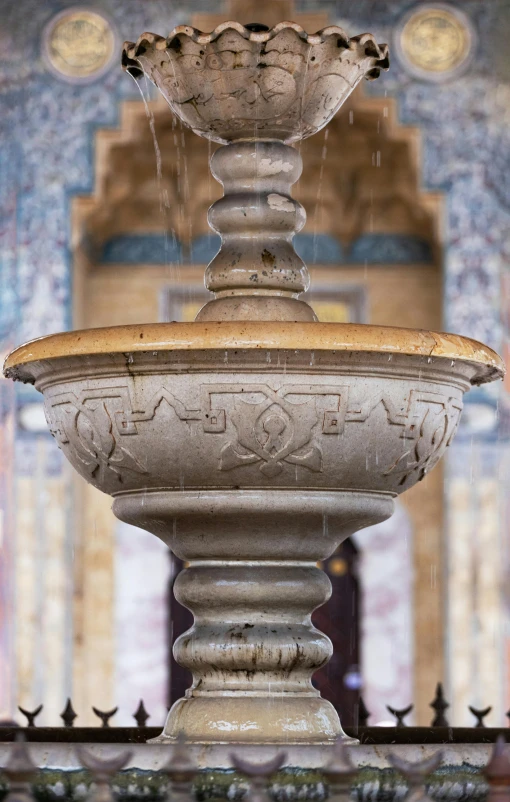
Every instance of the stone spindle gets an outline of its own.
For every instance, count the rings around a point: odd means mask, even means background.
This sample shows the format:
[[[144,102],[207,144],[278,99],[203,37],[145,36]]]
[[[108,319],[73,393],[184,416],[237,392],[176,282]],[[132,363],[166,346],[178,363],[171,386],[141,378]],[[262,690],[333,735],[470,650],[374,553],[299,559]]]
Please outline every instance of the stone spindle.
[[[403,802],[432,802],[426,787],[426,781],[429,776],[440,767],[443,757],[443,753],[440,750],[422,761],[411,763],[394,754],[390,753],[388,759],[391,765],[404,776],[408,784],[408,790]]]
[[[181,735],[178,739],[177,744],[173,747],[170,759],[162,770],[169,777],[169,797],[172,802],[186,802],[192,798],[192,790],[193,782],[197,773],[197,766],[190,754],[190,750],[186,745],[184,740]]]
[[[352,761],[349,750],[340,738],[335,745],[334,755],[332,759],[323,770],[323,776],[329,788],[328,800],[331,802],[349,802],[351,790],[354,781],[358,773],[358,769]]]
[[[283,752],[278,752],[272,760],[262,764],[257,764],[248,762],[235,753],[231,754],[231,760],[232,764],[238,771],[246,776],[250,779],[250,787],[246,798],[248,802],[271,802],[271,798],[268,793],[268,782],[271,776],[275,774],[284,764],[286,760],[286,754]]]
[[[9,781],[9,791],[3,802],[34,802],[34,798],[31,787],[33,781],[37,773],[37,767],[33,761],[27,748],[25,741],[19,736],[11,748],[8,762],[2,771]]]
[[[208,213],[209,224],[222,238],[221,248],[206,270],[205,282],[208,289],[215,293],[216,299],[205,305],[197,316],[197,321],[246,320],[268,320],[311,321],[316,319],[310,306],[297,298],[310,286],[307,267],[294,249],[292,238],[304,225],[307,216],[301,204],[290,196],[290,188],[298,179],[302,170],[301,156],[295,148],[278,141],[234,142],[218,149],[211,158],[211,172],[224,188],[224,197],[214,203]]]
[[[133,753],[130,751],[124,751],[117,756],[109,759],[103,760],[97,757],[90,751],[81,745],[76,745],[76,754],[82,766],[90,771],[94,787],[90,790],[87,802],[114,802],[111,786],[114,775],[123,769],[131,759]]]

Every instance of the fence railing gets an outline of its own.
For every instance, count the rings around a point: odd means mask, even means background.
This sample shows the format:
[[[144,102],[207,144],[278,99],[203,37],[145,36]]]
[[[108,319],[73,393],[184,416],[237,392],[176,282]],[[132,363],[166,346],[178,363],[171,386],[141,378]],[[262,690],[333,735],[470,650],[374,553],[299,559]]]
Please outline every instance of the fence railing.
[[[434,698],[430,704],[433,715],[429,726],[406,726],[406,717],[413,711],[413,704],[399,710],[387,704],[387,710],[395,718],[395,726],[369,726],[370,715],[361,696],[356,711],[357,726],[344,728],[347,734],[367,744],[474,743],[494,743],[499,733],[509,732],[505,727],[485,727],[484,719],[492,710],[492,706],[481,709],[469,706],[473,719],[473,727],[456,727],[451,725],[447,715],[449,704],[445,698],[442,685],[438,682]],[[74,709],[71,699],[68,699],[60,717],[64,726],[56,727],[38,726],[37,721],[44,709],[42,704],[33,710],[18,708],[25,720],[24,727],[13,721],[0,719],[0,741],[14,741],[21,729],[27,741],[37,742],[104,743],[142,743],[159,735],[163,726],[147,726],[151,716],[141,699],[132,716],[136,724],[131,727],[113,727],[111,721],[118,711],[118,706],[106,712],[94,706],[92,710],[98,720],[97,727],[79,726],[79,715]],[[507,714],[510,728],[510,710]]]
[[[127,767],[134,754],[127,749],[104,761],[84,746],[76,746],[75,750],[79,763],[88,773],[90,780],[86,798],[87,802],[116,802],[112,786],[116,775]],[[33,760],[26,742],[19,739],[12,744],[8,758],[1,770],[10,786],[4,802],[36,802],[34,791],[40,770]],[[183,741],[170,748],[170,759],[159,771],[167,780],[164,802],[191,802],[197,798],[195,785],[199,772],[191,753]],[[271,802],[271,780],[286,762],[285,752],[278,752],[265,764],[256,764],[246,761],[238,750],[232,750],[231,766],[246,782],[244,793],[237,797],[246,802]],[[409,762],[393,752],[388,755],[388,763],[405,779],[406,793],[399,796],[400,802],[431,802],[429,779],[443,764],[443,752],[439,750],[419,762]],[[352,751],[340,740],[336,745],[330,761],[321,772],[326,789],[326,797],[333,802],[348,802],[362,769],[353,762]],[[488,762],[480,771],[488,786],[487,802],[510,802],[510,753],[504,737],[500,736],[493,747]]]

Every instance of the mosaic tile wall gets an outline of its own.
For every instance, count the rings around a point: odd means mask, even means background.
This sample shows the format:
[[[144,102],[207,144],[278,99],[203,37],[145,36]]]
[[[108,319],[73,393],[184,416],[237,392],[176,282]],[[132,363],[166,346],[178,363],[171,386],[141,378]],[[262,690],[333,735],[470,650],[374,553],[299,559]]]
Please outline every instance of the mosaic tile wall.
[[[53,15],[75,4],[64,0],[0,0],[0,336],[3,352],[17,342],[70,327],[72,290],[69,204],[72,197],[93,190],[94,131],[116,125],[122,100],[140,97],[135,84],[115,67],[96,82],[85,85],[68,84],[50,73],[41,56],[41,35]],[[366,91],[397,98],[401,123],[418,126],[422,134],[423,185],[445,193],[444,328],[477,338],[506,353],[510,339],[507,327],[507,273],[510,269],[510,92],[508,44],[510,17],[506,1],[463,0],[460,4],[473,23],[478,41],[473,62],[464,76],[440,85],[416,80],[394,57],[391,71]],[[13,623],[2,617],[12,599],[32,599],[26,613],[34,628],[39,621],[64,643],[59,676],[63,697],[71,685],[70,635],[73,625],[68,614],[58,616],[58,605],[68,609],[71,590],[65,573],[53,578],[41,574],[38,556],[63,555],[58,565],[72,564],[72,544],[69,511],[47,496],[47,479],[70,480],[49,437],[14,424],[35,399],[30,388],[13,389],[2,382],[0,388],[3,463],[0,481],[3,529],[0,553],[0,715],[10,710],[19,691],[12,676]],[[476,517],[462,516],[462,496],[471,487],[473,462],[485,465],[485,478],[491,485],[478,505],[497,520],[488,526],[492,547],[502,554],[507,531],[501,500],[508,492],[505,468],[510,415],[506,394],[494,388],[473,394],[463,430],[450,460],[446,491],[451,511],[447,542],[455,543],[457,536],[472,541]],[[121,41],[145,30],[164,32],[189,19],[189,5],[168,0],[98,0],[83,5],[104,11],[111,19]],[[353,32],[372,30],[380,41],[392,42],[392,32],[410,6],[407,0],[342,0],[336,2],[296,2],[298,11],[327,9],[332,20]],[[24,578],[14,586],[8,567],[13,559],[23,561],[21,532],[31,533],[33,556],[23,563]],[[44,669],[28,680],[25,689],[33,699],[45,686]],[[40,495],[36,512],[14,508],[22,493]],[[506,611],[504,607],[495,626],[500,651],[506,649]],[[192,11],[220,11],[220,3],[195,0]],[[19,653],[16,658],[22,669],[30,664],[28,655]],[[50,537],[52,520],[61,533],[61,539]],[[483,688],[483,668],[474,672]],[[486,700],[473,698],[470,702],[479,705]]]

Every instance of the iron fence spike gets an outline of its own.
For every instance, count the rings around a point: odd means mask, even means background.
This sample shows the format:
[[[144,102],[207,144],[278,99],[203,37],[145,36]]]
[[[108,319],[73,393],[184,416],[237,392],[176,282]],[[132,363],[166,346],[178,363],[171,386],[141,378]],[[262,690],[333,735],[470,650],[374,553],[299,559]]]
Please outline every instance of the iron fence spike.
[[[331,760],[327,763],[322,772],[329,789],[328,798],[332,802],[348,802],[354,779],[358,773],[358,767],[352,762],[351,754],[343,739],[339,737],[336,742]]]
[[[467,707],[471,713],[476,717],[477,721],[474,727],[479,728],[485,728],[485,724],[483,720],[492,710],[492,706],[489,706],[481,710],[476,709],[472,706]]]
[[[144,705],[143,699],[141,699],[139,703],[138,707],[136,711],[133,715],[138,727],[144,727],[147,721],[150,717]]]
[[[129,750],[123,752],[112,758],[104,760],[99,758],[82,745],[76,745],[75,751],[82,766],[91,772],[93,782],[96,787],[89,794],[88,798],[89,802],[115,802],[111,789],[111,783],[114,776],[126,766],[133,756],[133,752]]]
[[[406,708],[398,710],[388,705],[387,704],[386,708],[396,719],[396,727],[405,727],[407,726],[404,721],[404,719],[413,709],[414,705],[410,703]]]
[[[77,717],[77,715],[73,708],[72,703],[70,698],[68,698],[64,710],[60,715],[60,716],[64,723],[64,727],[68,728],[72,728],[74,725],[74,721]]]
[[[445,715],[445,711],[450,707],[449,703],[445,700],[442,683],[438,681],[436,688],[435,696],[433,700],[430,704],[430,707],[434,709],[435,715],[431,725],[433,727],[450,727],[449,723]]]
[[[240,772],[251,778],[258,777],[268,778],[282,767],[286,759],[286,753],[281,751],[276,754],[271,760],[262,764],[249,762],[239,756],[235,753],[230,753],[230,759],[234,767]]]
[[[358,725],[363,727],[367,726],[367,722],[371,714],[366,707],[362,696],[360,695],[359,699],[358,708]]]
[[[35,722],[36,717],[40,714],[43,709],[43,704],[40,704],[35,710],[31,712],[25,709],[18,705],[18,710],[26,717],[27,721],[27,727],[35,727],[37,726]]]
[[[267,789],[267,780],[280,769],[286,761],[287,757],[286,752],[280,751],[269,761],[263,764],[255,764],[245,760],[236,753],[231,753],[230,758],[232,765],[242,774],[249,778],[250,782],[249,790],[247,794],[244,798],[249,802],[270,802],[271,798]]]
[[[37,767],[32,759],[26,744],[24,735],[19,733],[11,747],[7,763],[2,770],[9,782],[9,790],[3,802],[34,802],[34,798],[31,787],[31,784],[37,773]]]
[[[415,802],[432,802],[426,787],[426,780],[432,773],[438,769],[443,759],[443,752],[439,750],[427,758],[414,763],[407,761],[392,752],[388,756],[388,761],[395,769],[401,773],[408,783],[407,795],[403,799]]]
[[[191,797],[191,791],[194,779],[198,771],[198,767],[186,745],[183,734],[180,733],[174,746],[173,747],[169,761],[163,766],[162,771],[169,777],[170,800],[189,800]]]
[[[111,711],[101,711],[92,705],[92,709],[96,716],[100,718],[102,722],[102,728],[109,728],[109,720],[118,712],[118,707],[113,708]]]

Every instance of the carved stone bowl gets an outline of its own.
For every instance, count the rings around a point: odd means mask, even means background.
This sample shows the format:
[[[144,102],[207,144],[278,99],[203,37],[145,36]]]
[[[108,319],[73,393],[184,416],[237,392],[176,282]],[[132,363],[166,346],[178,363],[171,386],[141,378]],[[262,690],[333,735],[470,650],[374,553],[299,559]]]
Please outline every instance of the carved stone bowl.
[[[52,335],[21,346],[6,359],[5,375],[34,384],[43,393],[49,428],[72,465],[89,482],[112,496],[155,489],[256,488],[350,488],[397,494],[419,481],[435,465],[454,436],[461,410],[463,393],[473,384],[489,381],[502,374],[500,358],[487,347],[463,337],[385,327],[310,323],[175,323],[119,327]]]
[[[114,497],[114,513],[121,519],[154,532],[188,565],[175,582],[176,597],[194,613],[195,623],[173,646],[177,661],[193,671],[193,685],[172,708],[160,740],[173,741],[181,731],[193,743],[203,766],[229,765],[229,743],[284,747],[291,765],[318,766],[329,759],[324,749],[343,733],[336,711],[311,684],[311,675],[331,657],[331,642],[311,625],[311,612],[329,598],[331,584],[316,562],[328,558],[344,538],[391,515],[394,497],[420,480],[433,468],[453,439],[462,408],[462,396],[471,386],[502,377],[503,363],[493,351],[467,338],[385,327],[311,323],[236,323],[162,324],[82,331],[43,338],[16,349],[7,359],[4,373],[11,378],[32,383],[43,393],[49,428],[69,461],[87,481]]]
[[[281,22],[269,31],[263,26],[244,26],[236,22],[226,22],[207,34],[186,25],[178,26],[165,38],[152,33],[143,33],[136,43],[126,42],[123,46],[122,66],[136,78],[145,73],[159,89],[176,115],[197,133],[212,140],[224,143],[240,139],[266,138],[291,142],[311,135],[325,126],[362,78],[373,79],[389,65],[387,44],[378,45],[371,33],[350,38],[339,26],[330,26],[315,34],[308,34],[294,22]]]

